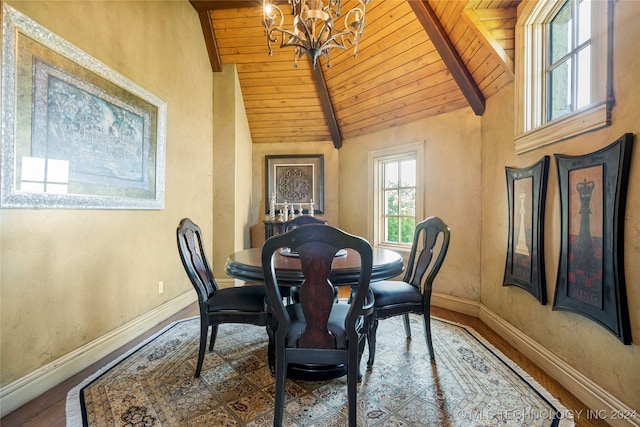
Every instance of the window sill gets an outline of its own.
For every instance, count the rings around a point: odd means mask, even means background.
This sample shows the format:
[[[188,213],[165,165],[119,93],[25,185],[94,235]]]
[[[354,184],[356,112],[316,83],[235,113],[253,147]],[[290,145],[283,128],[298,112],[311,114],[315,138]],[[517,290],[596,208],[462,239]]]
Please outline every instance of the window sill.
[[[602,102],[593,104],[585,109],[568,115],[564,117],[524,133],[514,138],[514,142],[517,154],[521,154],[538,148],[558,142],[610,125],[611,109],[613,102]]]
[[[384,243],[379,243],[375,245],[376,246],[374,247],[391,250],[397,252],[401,254],[409,254],[411,251],[411,246],[401,245],[396,245]]]

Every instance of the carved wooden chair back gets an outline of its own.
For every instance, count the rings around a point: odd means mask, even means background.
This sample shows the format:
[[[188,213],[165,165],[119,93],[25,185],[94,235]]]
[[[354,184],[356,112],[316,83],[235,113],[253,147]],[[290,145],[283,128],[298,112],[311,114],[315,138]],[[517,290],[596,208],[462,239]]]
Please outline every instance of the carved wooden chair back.
[[[200,228],[188,218],[183,218],[177,229],[177,240],[180,257],[186,272],[198,296],[201,329],[199,351],[195,377],[199,377],[202,369],[208,333],[211,328],[211,336],[209,350],[213,350],[219,324],[228,323],[243,323],[266,326],[269,316],[265,309],[265,303],[266,291],[264,285],[258,284],[247,286],[219,289],[214,277],[204,249],[202,235]]]
[[[356,426],[356,395],[360,358],[365,345],[366,329],[365,315],[371,311],[371,304],[364,306],[367,298],[372,266],[372,249],[367,241],[327,225],[307,225],[268,239],[263,246],[262,261],[268,298],[277,323],[275,334],[276,388],[274,426],[281,426],[285,393],[285,383],[288,364],[295,363],[326,365],[347,364],[347,373],[349,425]],[[282,248],[289,248],[299,254],[304,280],[299,287],[300,303],[284,305],[273,260]],[[332,263],[341,249],[352,248],[347,256],[360,257],[361,264],[358,282],[353,284],[353,297],[349,304],[334,302],[334,286],[331,282]]]
[[[430,321],[430,301],[432,292],[433,282],[443,263],[450,243],[450,229],[441,218],[433,216],[422,221],[416,225],[413,242],[404,277],[402,281],[392,280],[379,281],[370,285],[375,298],[373,313],[370,318],[368,335],[369,353],[367,368],[371,370],[374,362],[376,350],[376,335],[379,320],[402,315],[407,338],[411,339],[411,332],[409,318],[409,313],[422,314],[426,342],[429,350],[430,358],[434,361],[434,354],[431,336]]]

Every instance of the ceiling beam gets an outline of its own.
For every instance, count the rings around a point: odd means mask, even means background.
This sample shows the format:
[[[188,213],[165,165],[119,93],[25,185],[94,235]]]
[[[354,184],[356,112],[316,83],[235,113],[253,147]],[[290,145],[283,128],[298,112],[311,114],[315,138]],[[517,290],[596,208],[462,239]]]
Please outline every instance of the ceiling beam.
[[[322,70],[322,66],[318,63],[316,67],[313,66],[313,61],[310,56],[308,56],[314,80],[318,93],[323,111],[332,139],[335,148],[338,149],[342,147],[342,135],[336,118],[331,99]]]
[[[198,12],[212,69],[215,72],[222,72],[222,65],[215,37],[214,28],[211,19],[210,11],[222,9],[248,7],[258,7],[262,5],[262,0],[250,0],[244,1],[240,0],[236,1],[232,0],[189,0],[194,9]],[[320,66],[314,67],[310,58],[310,63],[315,84],[317,89],[321,104],[331,136],[334,145],[338,150],[342,145],[342,136],[337,121],[325,80]],[[286,0],[272,0],[272,3],[286,3]]]
[[[211,66],[213,72],[222,72],[222,64],[218,49],[214,31],[213,22],[212,24],[210,13],[208,10],[200,10],[198,13],[202,29]]]
[[[198,13],[210,62],[213,72],[222,72],[222,64],[218,49],[213,26],[211,19],[210,12],[214,10],[248,7],[262,7],[262,0],[189,0],[190,3]],[[277,4],[286,3],[286,0],[275,0],[271,2]]]
[[[460,57],[442,25],[426,0],[408,0],[409,3],[418,19],[423,26],[430,39],[444,62],[476,115],[482,115],[485,110],[485,99],[466,66]]]
[[[480,39],[491,48],[491,52],[497,62],[501,64],[505,72],[512,81],[514,78],[514,66],[513,62],[504,49],[482,22],[482,16],[474,10],[466,8],[463,12],[462,17],[466,22],[470,29],[475,32]],[[496,16],[515,19],[515,8],[511,9],[498,9],[503,14],[494,13],[489,16]]]

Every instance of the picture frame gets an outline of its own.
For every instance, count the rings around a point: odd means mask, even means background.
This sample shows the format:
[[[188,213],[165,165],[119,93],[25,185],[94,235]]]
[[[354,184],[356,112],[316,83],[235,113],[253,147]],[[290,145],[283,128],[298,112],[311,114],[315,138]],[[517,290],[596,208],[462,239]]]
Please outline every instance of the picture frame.
[[[265,212],[269,213],[271,201],[274,196],[277,209],[281,209],[284,203],[298,205],[302,204],[303,213],[308,214],[312,202],[314,213],[324,213],[324,155],[320,154],[311,155],[265,155]]]
[[[134,209],[164,209],[164,199],[166,118],[166,103],[151,93],[8,5],[3,3],[2,94],[2,113],[0,203],[1,208]]]
[[[561,229],[561,246],[553,309],[573,312],[589,318],[603,326],[625,344],[631,344],[631,328],[626,293],[624,270],[624,216],[633,137],[632,133],[627,133],[610,145],[592,153],[579,156],[555,154],[560,197]]]
[[[544,156],[541,160],[530,166],[522,168],[505,167],[507,185],[508,213],[509,223],[507,252],[503,286],[515,285],[530,293],[544,306],[547,302],[547,297],[544,252],[544,221],[549,162],[550,156]]]

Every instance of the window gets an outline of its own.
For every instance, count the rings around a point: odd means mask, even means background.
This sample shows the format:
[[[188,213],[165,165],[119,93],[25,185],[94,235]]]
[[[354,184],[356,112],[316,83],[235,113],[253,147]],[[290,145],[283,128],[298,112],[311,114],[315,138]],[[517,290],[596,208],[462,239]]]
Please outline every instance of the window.
[[[381,216],[384,225],[382,239],[383,243],[402,244],[411,244],[415,228],[416,177],[416,163],[415,155],[404,158],[381,161],[382,173],[382,185],[383,199]]]
[[[422,144],[414,144],[393,149],[370,153],[370,172],[373,184],[372,188],[373,210],[372,214],[373,232],[373,241],[375,245],[388,246],[396,248],[410,248],[412,243],[415,229],[416,219],[422,214],[422,187],[419,172],[422,168]]]
[[[548,45],[547,66],[545,72],[545,80],[548,95],[547,120],[550,121],[572,112],[589,104],[591,99],[590,90],[591,13],[591,1],[566,1],[550,22],[548,34]]]
[[[574,0],[552,0],[535,2],[523,2],[516,28],[517,49],[522,51],[522,55],[516,55],[516,151],[520,153],[609,125],[613,101],[611,79],[611,27],[609,23],[612,1]]]

